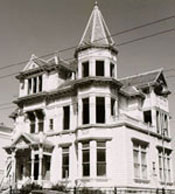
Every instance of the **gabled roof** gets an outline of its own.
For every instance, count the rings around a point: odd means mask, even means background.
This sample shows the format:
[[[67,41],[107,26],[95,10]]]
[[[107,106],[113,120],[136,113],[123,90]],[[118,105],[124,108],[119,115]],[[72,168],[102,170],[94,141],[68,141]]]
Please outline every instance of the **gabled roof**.
[[[153,71],[147,72],[140,74],[132,76],[119,79],[119,80],[123,85],[124,87],[131,86],[137,86],[135,87],[139,88],[153,84],[155,84],[159,77],[162,75],[163,69],[157,69],[159,70],[155,70]],[[164,78],[164,83],[166,86],[166,82]]]
[[[112,47],[115,43],[111,36],[111,35],[105,22],[101,12],[98,7],[97,3],[95,3],[95,5],[88,22],[80,42],[78,46],[78,49],[81,48],[89,47],[91,44],[91,46],[104,47]]]
[[[44,60],[36,56],[37,55],[32,54],[32,55],[29,61],[22,71],[23,72],[28,71],[26,70],[31,70],[31,69],[43,67],[48,65],[48,63]]]
[[[70,71],[76,72],[77,68],[77,61],[73,60],[75,61],[68,62],[62,59],[57,56],[54,57],[48,60],[48,64],[49,63],[53,65],[57,65],[59,67],[60,66]]]
[[[26,142],[28,142],[29,145],[35,145],[42,144],[47,146],[52,147],[53,145],[51,142],[46,139],[35,134],[23,133],[22,133],[18,135],[13,141],[10,147],[12,147],[16,146],[21,138],[24,138]]]

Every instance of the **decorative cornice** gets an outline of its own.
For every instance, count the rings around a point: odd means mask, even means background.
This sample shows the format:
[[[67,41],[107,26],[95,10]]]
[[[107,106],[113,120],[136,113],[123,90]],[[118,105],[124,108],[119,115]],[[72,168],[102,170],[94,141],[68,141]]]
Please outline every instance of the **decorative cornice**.
[[[75,80],[70,81],[69,85],[62,88],[59,88],[56,90],[48,92],[41,92],[30,95],[24,96],[25,97],[20,97],[16,100],[13,102],[16,104],[21,105],[26,102],[28,103],[32,101],[32,102],[36,102],[38,100],[44,100],[49,101],[49,99],[58,98],[60,98],[68,94],[69,93],[73,93],[75,94],[77,90],[77,88],[91,84],[100,84],[104,85],[105,84],[109,84],[113,85],[118,88],[119,88],[123,85],[120,82],[113,78],[97,77],[88,77],[86,78]]]

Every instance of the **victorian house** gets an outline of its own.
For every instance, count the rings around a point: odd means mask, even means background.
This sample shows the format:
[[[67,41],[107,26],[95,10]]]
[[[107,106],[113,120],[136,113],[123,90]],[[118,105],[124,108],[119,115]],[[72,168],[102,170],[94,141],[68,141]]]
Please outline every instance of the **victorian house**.
[[[172,151],[171,146],[171,137],[169,123],[168,95],[170,94],[164,74],[162,69],[122,78],[118,78],[118,69],[121,66],[117,63],[118,55],[118,51],[97,4],[95,5],[92,12],[74,56],[75,60],[71,62],[66,62],[57,56],[44,60],[33,55],[28,63],[16,78],[19,80],[19,96],[14,102],[19,107],[11,116],[14,120],[15,126],[14,128],[15,132],[12,144],[5,148],[7,152],[11,154],[13,159],[13,182],[19,187],[27,181],[36,182],[46,187],[50,186],[57,183],[64,183],[69,187],[79,186],[80,187],[110,187],[143,189],[144,188],[160,188],[165,187],[169,189],[173,187],[172,166],[171,155]]]

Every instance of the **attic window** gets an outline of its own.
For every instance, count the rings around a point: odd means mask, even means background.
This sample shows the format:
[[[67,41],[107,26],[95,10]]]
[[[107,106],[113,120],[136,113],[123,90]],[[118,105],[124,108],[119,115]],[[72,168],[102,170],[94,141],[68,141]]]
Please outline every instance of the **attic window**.
[[[43,88],[43,84],[42,75],[35,77],[33,77],[28,79],[28,94],[33,94],[34,93],[41,92]]]
[[[152,124],[152,115],[151,110],[147,110],[149,111],[144,111],[143,115],[144,113],[144,122],[148,124]]]
[[[89,61],[85,61],[87,62],[83,62],[82,65],[82,77],[88,77],[89,75]]]
[[[97,60],[96,63],[96,76],[104,76],[104,61]]]

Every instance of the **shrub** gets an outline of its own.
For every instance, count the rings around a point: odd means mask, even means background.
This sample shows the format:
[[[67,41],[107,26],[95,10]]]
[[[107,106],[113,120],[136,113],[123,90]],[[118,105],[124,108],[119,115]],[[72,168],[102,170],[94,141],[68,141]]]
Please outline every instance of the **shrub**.
[[[20,190],[20,194],[29,194],[32,190],[41,189],[42,189],[42,186],[39,185],[34,183],[29,183],[31,184],[27,184],[23,186],[22,187]]]
[[[52,185],[51,190],[54,190],[63,192],[67,192],[67,189],[65,185],[61,184],[55,184],[57,185]]]

